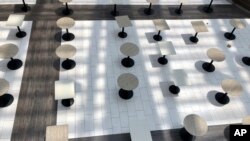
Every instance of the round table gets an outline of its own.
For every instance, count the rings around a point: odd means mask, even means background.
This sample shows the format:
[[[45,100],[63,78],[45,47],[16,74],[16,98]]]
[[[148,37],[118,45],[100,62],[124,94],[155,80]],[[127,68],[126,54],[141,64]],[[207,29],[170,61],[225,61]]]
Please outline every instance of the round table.
[[[15,70],[20,68],[20,66],[21,68],[23,64],[21,60],[17,59],[13,59],[14,56],[18,53],[19,49],[15,44],[9,43],[7,44],[1,45],[0,48],[0,58],[7,59],[12,59],[8,62],[7,67],[11,70]]]
[[[220,50],[216,48],[211,48],[207,50],[207,55],[211,60],[211,62],[209,63],[207,62],[203,63],[202,67],[205,71],[210,72],[214,72],[215,70],[215,68],[213,64],[212,65],[213,61],[220,62],[221,62],[225,60],[225,56],[223,52],[223,51]]]
[[[128,57],[127,57],[123,59],[122,58],[121,64],[125,67],[132,67],[134,64],[134,60],[131,58],[129,57],[133,56],[137,55],[139,52],[139,48],[136,44],[129,42],[125,43],[120,47],[120,49],[121,53]]]
[[[56,55],[61,58],[63,59],[67,59],[66,60],[62,62],[62,67],[67,70],[74,68],[76,64],[74,60],[69,59],[69,58],[74,56],[76,53],[76,48],[74,46],[67,44],[66,44],[59,46],[56,50]]]
[[[8,94],[6,94],[9,89],[9,82],[4,79],[1,79],[0,77],[0,108],[6,107],[10,105],[12,104],[10,103],[12,103],[14,99],[12,95]]]
[[[68,29],[74,26],[75,24],[75,23],[74,19],[73,19],[69,17],[63,17],[59,19],[58,19],[56,23],[57,23],[57,26],[63,29],[66,29],[66,33],[62,35],[63,40],[68,41],[70,41],[74,39],[75,38],[74,34],[70,33],[69,33]]]
[[[237,37],[233,34],[237,27],[237,29],[244,29],[246,27],[246,23],[244,22],[240,19],[231,19],[230,22],[230,24],[234,27],[232,31],[230,32],[226,32],[224,35],[225,38],[229,40],[233,40]]]
[[[184,127],[183,131],[181,135],[182,135],[182,138],[185,138],[185,141],[188,140],[192,140],[196,137],[194,136],[202,136],[206,134],[208,130],[207,122],[201,117],[199,115],[193,114],[189,114],[191,115],[187,115],[184,119]]]
[[[121,75],[118,78],[117,82],[119,86],[121,89],[119,91],[119,96],[123,99],[128,99],[132,98],[133,94],[133,89],[137,88],[139,84],[138,78],[134,75],[129,73],[125,73]]]
[[[243,89],[240,83],[237,81],[233,79],[226,79],[222,81],[221,84],[222,89],[226,92],[224,93],[219,92],[215,95],[215,99],[221,104],[228,104],[230,100],[228,96],[228,94],[232,96],[238,96],[242,93]]]
[[[68,2],[71,2],[73,0],[59,0],[60,2],[65,3],[65,7],[66,6],[64,10],[61,12],[65,15],[69,15],[73,13],[73,10],[68,8]]]
[[[242,119],[242,124],[245,125],[250,125],[250,116],[247,116]]]

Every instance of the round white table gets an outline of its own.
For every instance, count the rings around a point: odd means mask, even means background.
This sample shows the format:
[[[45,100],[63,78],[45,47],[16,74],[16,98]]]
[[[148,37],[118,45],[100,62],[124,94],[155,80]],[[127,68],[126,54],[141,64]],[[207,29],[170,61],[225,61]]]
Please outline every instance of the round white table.
[[[18,53],[19,49],[16,45],[11,43],[6,43],[8,44],[4,44],[0,46],[0,58],[5,59],[12,59],[8,62],[7,67],[11,70],[16,70],[20,68],[20,66],[21,68],[23,64],[21,60],[17,59],[13,59],[14,56]]]
[[[236,36],[233,34],[236,29],[244,29],[246,27],[246,23],[240,19],[231,19],[230,22],[230,24],[234,27],[232,31],[230,32],[226,32],[224,35],[225,38],[229,40],[233,40],[236,39]]]
[[[181,135],[183,136],[181,137],[185,139],[185,141],[191,140],[195,140],[193,139],[197,136],[202,136],[206,134],[208,130],[207,122],[201,117],[199,115],[193,114],[189,114],[191,115],[187,115],[184,119],[184,129]]]
[[[62,13],[65,15],[69,15],[73,13],[73,10],[71,9],[69,9],[68,4],[68,2],[71,2],[73,0],[59,0],[60,2],[65,3],[65,7],[66,5],[65,9],[63,9]]]
[[[224,93],[219,92],[215,95],[215,99],[221,104],[228,104],[230,100],[228,96],[229,95],[234,96],[238,96],[242,93],[243,89],[240,83],[237,81],[233,79],[226,79],[222,81],[221,84],[222,89],[226,92]]]
[[[139,84],[139,80],[138,79],[135,75],[129,73],[125,73],[121,75],[118,78],[117,82],[119,86],[121,89],[119,91],[119,96],[124,99],[128,99],[132,98],[133,94],[133,89],[137,88]]]
[[[120,47],[120,49],[121,53],[128,57],[127,57],[123,59],[122,58],[121,64],[125,67],[132,67],[134,64],[134,60],[131,58],[129,57],[133,56],[137,55],[139,52],[139,48],[136,44],[129,42],[125,43]]]
[[[14,99],[12,95],[8,94],[7,93],[9,89],[9,82],[7,80],[0,78],[0,108],[3,108],[8,106],[12,104],[10,103],[12,103]]]
[[[223,51],[220,50],[216,48],[211,48],[207,50],[207,55],[211,60],[211,62],[209,63],[207,62],[203,63],[202,67],[205,71],[209,72],[213,72],[215,71],[215,67],[212,63],[214,62],[212,61],[221,62],[225,60],[225,56],[223,52]]]
[[[75,24],[75,23],[74,19],[73,19],[69,17],[63,17],[59,19],[58,19],[56,23],[57,23],[57,26],[63,29],[66,29],[66,33],[62,35],[63,40],[66,41],[70,41],[74,39],[75,38],[74,34],[70,33],[69,33],[68,29],[73,27]]]
[[[67,70],[74,68],[76,64],[74,60],[68,59],[72,57],[76,54],[76,48],[74,46],[67,44],[65,44],[60,46],[56,49],[56,55],[61,58],[63,59],[67,59],[66,60],[62,62],[62,67]]]

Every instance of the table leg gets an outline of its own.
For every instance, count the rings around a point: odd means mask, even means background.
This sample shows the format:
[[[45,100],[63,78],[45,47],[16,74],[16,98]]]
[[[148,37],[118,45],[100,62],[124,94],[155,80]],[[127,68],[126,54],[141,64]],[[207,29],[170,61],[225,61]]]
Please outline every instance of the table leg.
[[[118,16],[119,14],[119,12],[117,10],[117,4],[114,4],[114,8],[112,12],[111,10],[111,15],[114,16]]]
[[[11,59],[7,64],[8,69],[12,70],[16,70],[20,68],[21,66],[22,68],[23,62],[21,60],[17,59],[15,59],[11,58]]]
[[[202,68],[207,72],[214,72],[215,70],[215,66],[213,65],[213,61],[212,59],[210,63],[207,62],[203,63]]]
[[[179,15],[181,15],[183,12],[182,8],[181,10],[183,3],[181,3],[178,9],[175,9],[175,13]]]
[[[68,3],[65,3],[65,9],[63,9],[62,13],[65,15],[69,15],[73,13],[73,10],[71,9],[69,9]]]
[[[118,33],[118,36],[121,38],[126,38],[127,37],[127,33],[124,31],[124,27],[123,27],[121,32]]]
[[[189,38],[191,42],[196,43],[200,40],[197,38],[198,33],[196,31],[195,36],[192,36]]]
[[[128,68],[134,66],[134,60],[128,56],[127,58],[122,59],[121,63],[123,66]]]
[[[237,37],[233,34],[236,29],[235,26],[231,32],[226,32],[224,35],[225,38],[229,40],[233,40]]]
[[[65,34],[64,33],[62,37],[64,41],[70,41],[74,39],[75,38],[74,34],[73,34],[68,31],[68,29],[66,29],[66,33]]]
[[[217,94],[216,92],[215,98],[218,103],[223,104],[228,104],[230,102],[230,98],[229,98],[227,93],[223,93],[219,92]]]
[[[66,107],[70,107],[72,104],[73,106],[74,100],[73,98],[68,98],[70,99],[64,99],[61,101],[62,105]]]
[[[76,62],[73,60],[67,58],[66,60],[62,62],[62,67],[66,70],[72,69],[76,66]]]
[[[127,100],[132,98],[133,96],[133,91],[132,90],[128,91],[129,90],[120,89],[119,92],[119,96],[123,99]]]
[[[148,8],[146,8],[145,7],[144,12],[146,15],[150,15],[153,14],[154,10],[152,8],[152,3],[150,3]]]
[[[162,36],[160,35],[161,31],[159,29],[158,34],[154,35],[153,38],[155,41],[161,41],[162,40]]]
[[[21,31],[20,27],[18,26],[17,25],[18,32],[16,33],[16,37],[21,38],[25,37],[26,36],[26,32],[25,31]]]
[[[26,12],[31,9],[30,8],[25,2],[25,0],[22,0],[23,4],[22,8],[21,8],[23,12]]]
[[[181,128],[180,131],[180,135],[183,141],[194,141],[195,140],[195,136],[194,136],[187,132],[188,131],[184,128]]]
[[[168,62],[168,61],[165,55],[163,55],[163,56],[158,58],[158,63],[162,65],[166,65]]]
[[[244,57],[243,56],[242,61],[245,65],[250,66],[250,57]]]
[[[212,13],[213,12],[213,8],[211,7],[213,2],[213,0],[211,0],[209,5],[204,7],[203,10],[204,12],[208,13]]]
[[[14,100],[14,97],[10,94],[5,94],[1,96],[0,97],[0,108],[3,108],[8,106],[12,104]]]
[[[180,88],[178,86],[172,85],[169,87],[169,91],[173,94],[178,94],[180,92]]]

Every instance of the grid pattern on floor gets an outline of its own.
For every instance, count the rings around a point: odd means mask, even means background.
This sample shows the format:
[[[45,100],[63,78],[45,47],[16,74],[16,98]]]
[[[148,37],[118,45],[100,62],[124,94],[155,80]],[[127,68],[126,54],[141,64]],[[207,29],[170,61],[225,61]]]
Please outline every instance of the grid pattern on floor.
[[[10,140],[11,135],[14,121],[15,117],[16,109],[19,96],[24,69],[26,57],[29,41],[32,23],[32,22],[25,21],[21,27],[19,27],[27,33],[26,37],[20,39],[15,36],[17,29],[15,28],[10,28],[5,26],[6,22],[0,22],[0,45],[7,43],[12,43],[17,45],[19,49],[19,50],[18,54],[13,57],[22,60],[23,64],[23,65],[20,69],[12,71],[7,68],[7,64],[9,60],[5,59],[7,60],[0,59],[0,78],[3,78],[7,80],[10,84],[10,88],[8,92],[8,93],[13,95],[14,99],[14,102],[9,106],[5,108],[0,108],[0,139],[1,141]]]
[[[114,0],[83,0],[85,1],[79,0],[74,0],[68,4],[113,4],[113,1],[116,1]],[[127,4],[136,5],[141,4],[146,5],[150,4],[145,0],[116,0],[117,2],[119,4]],[[162,5],[176,5],[180,4],[179,0],[159,0],[159,4]],[[196,4],[209,4],[210,2],[210,0],[187,0],[187,4],[191,5]],[[227,0],[214,0],[213,4],[229,4],[231,3]]]
[[[189,20],[167,20],[171,30],[162,32],[163,40],[172,41],[175,47],[177,55],[168,57],[170,63],[163,67],[159,67],[156,60],[160,55],[159,47],[154,43],[149,43],[147,36],[152,33],[156,33],[152,20],[137,20],[133,21],[133,26],[125,29],[129,36],[125,39],[120,39],[116,34],[121,30],[115,21],[77,21],[75,27],[68,31],[74,33],[76,37],[73,41],[67,42],[62,42],[62,44],[68,43],[74,45],[77,49],[77,54],[73,58],[77,64],[73,70],[66,71],[61,68],[60,75],[60,79],[69,79],[75,81],[76,96],[74,104],[69,108],[64,107],[58,101],[57,124],[69,124],[69,137],[73,138],[129,132],[129,120],[136,118],[148,118],[151,130],[181,128],[183,119],[186,115],[194,113],[202,116],[208,121],[208,125],[215,125],[235,123],[240,122],[242,117],[249,114],[250,96],[247,87],[249,84],[249,68],[245,66],[239,61],[241,57],[248,54],[250,42],[247,38],[247,35],[250,31],[250,26],[243,30],[236,30],[237,39],[234,41],[228,41],[223,37],[223,33],[232,29],[228,19],[220,19],[216,20],[203,20],[208,27],[209,32],[205,33],[200,33],[198,36],[200,40],[198,44],[185,44],[186,37],[195,33]],[[215,102],[214,97],[214,91],[221,91],[220,82],[226,78],[234,78],[241,82],[244,88],[243,94],[239,97],[230,97],[231,101],[228,105],[222,106]],[[138,77],[140,82],[139,87],[134,90],[134,96],[131,100],[125,101],[118,96],[118,92],[119,88],[116,82],[119,75],[127,72],[133,73]],[[163,82],[168,82],[173,77],[169,74],[175,69],[184,69],[188,75],[191,86],[182,86],[181,91],[178,97],[169,94]],[[216,71],[210,74],[206,73],[200,69],[202,61],[210,61],[206,55],[206,50],[212,47],[219,48],[225,52],[226,56],[226,61],[218,63],[215,61]],[[123,67],[120,62],[125,56],[120,53],[120,46],[126,42],[132,42],[136,44],[140,47],[140,52],[137,56],[133,57],[135,61],[135,67],[127,69]],[[243,19],[249,25],[250,19]],[[227,48],[227,44],[231,44],[231,48]]]

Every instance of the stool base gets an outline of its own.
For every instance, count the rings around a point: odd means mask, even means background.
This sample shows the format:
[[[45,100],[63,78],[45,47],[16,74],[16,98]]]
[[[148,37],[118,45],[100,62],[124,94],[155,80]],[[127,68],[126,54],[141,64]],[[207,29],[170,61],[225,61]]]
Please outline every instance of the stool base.
[[[70,107],[72,104],[73,106],[74,100],[75,99],[71,98],[69,99],[64,99],[61,101],[62,105],[66,107]]]
[[[133,91],[131,91],[133,90],[129,91],[122,89],[120,89],[119,92],[119,96],[123,99],[127,100],[132,98],[133,96]]]
[[[214,72],[215,70],[215,69],[214,65],[207,62],[205,62],[204,64],[203,62],[202,68],[207,72]]]
[[[226,95],[223,93],[218,92],[217,94],[216,92],[215,98],[217,102],[224,105],[229,103],[230,102],[230,98]]]

